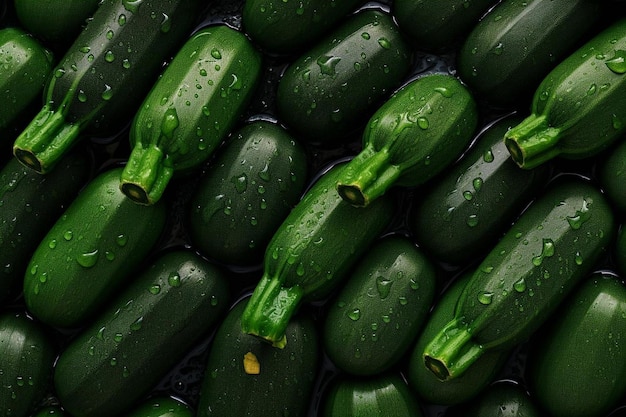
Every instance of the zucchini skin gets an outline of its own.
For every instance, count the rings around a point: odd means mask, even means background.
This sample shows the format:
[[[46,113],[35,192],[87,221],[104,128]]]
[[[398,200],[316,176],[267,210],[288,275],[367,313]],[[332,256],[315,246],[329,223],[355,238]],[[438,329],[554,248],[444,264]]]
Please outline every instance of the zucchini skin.
[[[138,203],[150,205],[159,200],[171,178],[194,170],[207,160],[221,143],[242,115],[254,92],[261,74],[261,57],[244,34],[226,25],[216,25],[200,29],[182,46],[144,100],[131,125],[130,135],[131,153],[120,180],[120,187],[127,196]]]
[[[457,303],[455,315],[428,344],[424,351],[424,363],[439,379],[446,380],[463,374],[464,370],[488,351],[506,349],[525,340],[545,322],[581,279],[587,275],[608,249],[617,228],[610,205],[598,188],[581,178],[565,176],[558,180],[525,211],[474,270]]]
[[[256,44],[269,53],[282,54],[293,54],[314,43],[331,30],[344,19],[358,6],[365,2],[361,0],[346,0],[339,2],[322,2],[311,0],[296,2],[287,2],[280,0],[245,0],[242,15],[242,26],[246,33]]]
[[[220,270],[191,251],[175,249],[160,255],[85,328],[70,343],[60,355],[55,366],[54,381],[55,390],[60,401],[70,414],[77,417],[118,415],[131,409],[134,404],[160,381],[167,373],[221,317],[228,307],[230,294],[225,276]]]
[[[451,165],[468,145],[473,137],[478,124],[478,110],[475,100],[467,88],[454,76],[441,73],[431,73],[413,80],[394,93],[370,118],[364,130],[361,151],[350,161],[337,182],[337,191],[347,202],[363,208],[382,195],[392,186],[414,187],[422,184]]]
[[[44,102],[40,111],[16,139],[13,146],[13,153],[24,164],[41,173],[49,172],[60,158],[82,137],[89,135],[104,137],[115,134],[128,122],[158,77],[163,65],[190,34],[200,9],[199,0],[144,0],[138,3],[121,0],[104,0],[68,49],[49,77],[44,92]]]
[[[194,412],[188,405],[177,399],[161,395],[157,395],[143,402],[131,412],[125,415],[125,417],[194,417]]]
[[[626,227],[623,220],[620,223],[619,228],[615,242],[614,247],[614,251],[613,255],[615,260],[616,269],[621,275],[626,276]]]
[[[626,288],[619,278],[612,274],[597,272],[583,282],[564,304],[556,321],[549,324],[541,335],[528,358],[527,372],[532,397],[553,417],[604,416],[621,402],[626,391],[626,355],[620,345],[626,334]]]
[[[602,8],[600,2],[585,0],[536,0],[530,1],[504,0],[492,8],[472,30],[461,46],[457,59],[457,69],[459,77],[466,83],[476,96],[493,105],[525,107],[532,97],[532,91],[555,66],[580,46],[600,19]]]
[[[147,207],[136,204],[124,196],[119,189],[119,177],[122,167],[115,167],[100,173],[87,184],[56,221],[34,251],[26,269],[24,279],[24,300],[30,312],[38,319],[51,326],[66,328],[82,325],[105,303],[114,292],[122,287],[157,242],[165,227],[167,210],[164,204]]]
[[[327,309],[323,324],[323,339],[325,352],[336,366],[351,375],[374,375],[386,371],[396,364],[409,348],[420,330],[434,299],[436,280],[435,267],[423,253],[406,237],[399,235],[390,235],[374,243],[354,269]]]
[[[36,412],[32,414],[32,417],[66,417],[67,415],[60,406],[56,405],[49,405],[51,406],[46,406],[39,408]]]
[[[398,374],[390,373],[386,373],[359,379],[342,377],[334,382],[325,395],[324,406],[320,417],[349,417],[372,416],[401,417],[422,417],[422,412],[419,405],[406,384]]]
[[[236,131],[208,167],[195,189],[191,198],[189,216],[190,234],[193,244],[205,255],[217,261],[233,265],[246,266],[260,264],[267,246],[272,236],[302,195],[308,178],[307,158],[305,149],[281,126],[272,122],[260,120],[249,123]]]
[[[0,408],[3,416],[20,417],[27,417],[34,411],[38,403],[42,401],[49,390],[57,348],[51,336],[47,333],[47,329],[39,323],[31,319],[25,313],[5,311],[0,316],[0,356],[2,360],[2,371],[0,375]]]
[[[276,106],[279,119],[296,132],[301,139],[313,144],[328,145],[341,140],[350,133],[359,129],[378,103],[400,85],[410,68],[411,52],[401,36],[390,15],[382,11],[366,9],[353,15],[339,27],[290,64],[279,81],[276,96]]]
[[[507,381],[498,381],[485,389],[485,390],[480,396],[466,404],[459,405],[446,412],[446,416],[451,417],[479,417],[483,416],[498,417],[539,417],[544,415],[535,403],[533,398],[529,395],[524,387],[518,383]]]
[[[46,234],[66,208],[76,197],[82,187],[87,183],[90,173],[90,164],[85,153],[77,150],[66,155],[59,164],[59,171],[46,176],[40,175],[19,163],[15,158],[11,158],[0,171],[0,243],[2,250],[0,254],[0,264],[4,266],[0,271],[0,302],[5,301],[21,292],[25,271],[33,253]]]
[[[583,159],[593,156],[609,146],[626,131],[626,103],[621,99],[625,81],[624,73],[626,70],[621,63],[626,49],[626,19],[620,19],[592,38],[576,51],[558,64],[542,81],[534,94],[529,115],[521,123],[509,130],[504,139],[514,161],[522,168],[531,168],[556,157],[572,159]]]
[[[357,260],[382,233],[395,215],[396,200],[390,197],[380,199],[365,210],[354,207],[344,201],[335,191],[334,184],[346,165],[340,162],[322,174],[293,209],[274,234],[266,250],[263,265],[263,273],[242,316],[242,330],[265,339],[279,347],[284,346],[284,330],[294,312],[303,302],[321,300],[342,282]]]
[[[308,408],[321,358],[317,329],[310,315],[304,311],[299,312],[287,326],[285,333],[288,342],[283,349],[276,349],[261,339],[241,332],[241,318],[243,311],[249,300],[249,295],[236,303],[220,325],[209,349],[206,369],[202,383],[196,417],[220,416],[245,416],[250,417],[287,416],[305,416]],[[249,373],[244,369],[244,358],[252,352],[260,367],[259,374]]]
[[[606,158],[599,158],[597,173],[598,179],[609,200],[612,204],[619,218],[626,218],[626,190],[623,185],[626,180],[626,141],[621,141],[607,151]]]
[[[422,249],[438,260],[453,265],[461,265],[480,258],[487,252],[532,199],[542,191],[552,172],[547,163],[531,170],[521,170],[511,159],[502,139],[507,130],[522,120],[522,116],[512,115],[498,120],[488,126],[478,135],[469,151],[428,187],[415,194],[412,205],[407,214],[407,223],[413,237]]]

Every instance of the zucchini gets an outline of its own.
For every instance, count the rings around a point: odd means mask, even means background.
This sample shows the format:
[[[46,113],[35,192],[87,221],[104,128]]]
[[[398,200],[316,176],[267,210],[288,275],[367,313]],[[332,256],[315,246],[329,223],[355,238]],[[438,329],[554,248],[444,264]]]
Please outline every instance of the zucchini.
[[[547,164],[531,170],[520,170],[512,160],[502,140],[504,133],[512,126],[522,120],[521,116],[514,115],[497,120],[486,127],[475,139],[471,149],[460,160],[428,186],[413,194],[413,203],[407,213],[407,224],[412,235],[421,248],[434,258],[451,265],[462,265],[481,258],[493,245],[525,207],[542,189],[550,177],[551,171]]]
[[[128,417],[194,417],[194,413],[190,406],[183,402],[175,398],[161,395],[158,395],[144,401],[131,412],[125,415]]]
[[[607,151],[606,157],[600,158],[597,167],[597,177],[607,197],[612,204],[616,212],[620,218],[626,217],[626,189],[623,184],[626,180],[626,141],[620,141]]]
[[[193,171],[210,157],[239,119],[251,98],[261,74],[261,57],[242,33],[226,25],[217,25],[200,29],[185,43],[170,63],[143,102],[132,123],[130,133],[131,153],[121,177],[121,189],[131,199],[141,204],[153,204],[160,199],[172,175]]]
[[[51,386],[51,380],[57,348],[52,337],[41,323],[34,321],[22,312],[12,312],[4,310],[0,316],[0,355],[2,362],[0,376],[0,409],[3,416],[20,417],[26,417],[30,415],[44,398]]]
[[[242,26],[247,35],[267,53],[292,54],[302,50],[314,43],[331,30],[344,19],[358,6],[365,0],[351,0],[324,2],[312,0],[305,0],[297,2],[291,2],[279,0],[245,0],[242,13]]]
[[[532,396],[552,417],[605,416],[622,401],[626,390],[626,353],[620,345],[626,336],[626,287],[614,274],[597,272],[584,282],[564,303],[556,321],[550,323],[535,341],[527,363],[527,371]]]
[[[446,417],[480,417],[484,416],[495,417],[538,417],[543,416],[540,409],[535,404],[534,400],[522,385],[518,383],[510,381],[498,381],[490,386],[477,398],[468,403],[454,407],[446,412]]]
[[[626,66],[624,62],[626,54],[626,19],[620,19],[601,32],[557,65],[543,80],[535,91],[529,115],[505,134],[504,140],[513,159],[521,168],[531,168],[558,156],[570,159],[583,159],[594,155],[605,149],[626,131],[626,103],[621,99],[625,81]]]
[[[321,359],[316,326],[308,312],[300,311],[286,327],[285,336],[288,341],[284,349],[276,349],[261,339],[241,332],[241,317],[250,296],[246,296],[237,302],[220,325],[210,346],[197,409],[197,417],[220,416],[245,416],[249,417],[288,416],[305,416],[308,409]]]
[[[48,406],[43,406],[37,409],[37,411],[31,417],[66,417],[67,415],[59,405],[46,405]]]
[[[208,167],[192,194],[189,214],[190,236],[193,243],[203,254],[215,260],[229,264],[246,266],[260,264],[266,247],[273,234],[303,193],[307,178],[307,157],[304,148],[280,125],[268,121],[258,120],[249,123],[236,131]]]
[[[325,352],[337,367],[353,375],[370,375],[382,373],[396,364],[408,349],[420,330],[433,301],[436,283],[436,268],[409,239],[401,235],[389,235],[374,243],[351,273],[345,284],[327,308],[323,324],[323,339]]]
[[[0,271],[0,303],[21,293],[25,271],[33,253],[46,234],[66,208],[76,197],[79,191],[88,180],[90,165],[85,153],[77,151],[66,155],[59,164],[59,171],[46,176],[40,175],[26,167],[12,157],[0,171],[0,243],[2,250],[0,254],[0,263],[3,267]]]
[[[626,276],[626,227],[623,221],[620,224],[616,240],[614,246],[614,251],[613,253],[615,261],[615,265],[618,272],[622,275]]]
[[[342,377],[334,381],[325,396],[321,417],[350,417],[373,416],[398,417],[422,417],[422,412],[419,405],[408,388],[406,384],[398,374],[388,373],[358,379]]]
[[[342,198],[356,206],[366,206],[394,186],[414,187],[424,183],[450,165],[470,143],[478,124],[478,112],[476,103],[467,88],[454,76],[440,73],[431,73],[413,80],[401,88],[379,108],[369,120],[363,134],[362,149],[348,164],[337,181],[337,189]]]
[[[353,15],[340,26],[289,65],[279,81],[276,96],[276,108],[279,119],[296,132],[301,139],[317,145],[332,145],[335,141],[344,139],[348,134],[359,130],[381,100],[400,85],[410,69],[411,53],[389,14],[375,9],[366,9]]]
[[[225,275],[216,267],[189,250],[176,249],[160,255],[85,328],[70,343],[60,355],[55,366],[54,381],[55,391],[63,407],[74,417],[119,415],[129,410],[165,376],[218,320],[229,305],[229,290]]]
[[[601,2],[585,0],[503,0],[491,9],[473,29],[464,41],[457,56],[457,74],[466,83],[476,96],[493,105],[508,107],[525,107],[532,97],[532,92],[552,69],[585,41],[601,17]]]
[[[76,38],[48,78],[42,108],[16,139],[13,146],[13,152],[20,161],[40,173],[48,173],[62,156],[82,137],[90,135],[105,137],[121,130],[131,115],[135,113],[141,101],[157,78],[163,64],[190,33],[196,20],[200,5],[198,0],[147,0],[139,1],[117,0],[103,0],[85,27]]]
[[[390,223],[395,213],[395,200],[390,197],[380,199],[365,210],[354,207],[342,200],[335,190],[334,184],[345,168],[345,163],[338,163],[320,177],[293,209],[274,234],[267,247],[263,264],[263,274],[254,291],[241,319],[243,331],[263,338],[276,346],[284,347],[285,339],[284,332],[290,318],[303,302],[319,300],[326,296],[339,285],[358,259]]]
[[[441,380],[451,379],[463,374],[465,370],[486,352],[510,348],[525,340],[553,315],[554,311],[575,285],[595,267],[612,241],[616,226],[610,205],[598,188],[579,177],[565,176],[553,183],[544,195],[535,200],[498,242],[476,268],[458,300],[454,317],[429,342],[424,350],[424,364]]]
[[[49,325],[57,327],[75,327],[83,324],[108,301],[109,297],[123,286],[159,239],[165,227],[166,209],[163,204],[147,207],[138,205],[125,197],[119,190],[119,177],[122,167],[115,167],[101,173],[88,183],[57,220],[37,246],[26,268],[24,279],[24,300],[29,310],[35,317]]]
[[[424,365],[423,354],[428,342],[453,318],[457,301],[472,274],[464,273],[452,282],[437,299],[424,326],[410,352],[406,374],[409,386],[417,395],[419,399],[427,403],[448,406],[465,403],[473,399],[493,381],[501,370],[511,353],[510,349],[495,350],[487,352],[474,363],[461,375],[456,378],[443,381],[438,378]]]

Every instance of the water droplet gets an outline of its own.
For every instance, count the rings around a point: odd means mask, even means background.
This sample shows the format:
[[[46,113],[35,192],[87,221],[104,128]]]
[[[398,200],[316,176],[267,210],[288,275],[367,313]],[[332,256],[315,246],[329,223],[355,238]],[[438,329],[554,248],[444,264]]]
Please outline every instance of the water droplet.
[[[419,117],[417,120],[417,125],[422,129],[428,129],[429,125],[428,119],[424,117]]]
[[[369,33],[367,32],[362,32],[361,35],[362,38],[366,40],[369,40],[371,37]]]
[[[54,72],[54,77],[57,78],[61,78],[65,73],[65,69],[61,68],[57,68]]]
[[[143,322],[143,317],[139,317],[129,325],[131,331],[136,331],[141,329]]]
[[[446,98],[451,98],[453,95],[453,91],[446,87],[438,87],[433,90]]]
[[[554,256],[554,242],[550,239],[543,239],[542,244],[542,250],[540,254],[534,257],[533,257],[532,261],[535,266],[540,266],[544,258]]]
[[[123,335],[120,333],[116,333],[114,336],[114,341],[118,343],[122,341],[123,339]]]
[[[121,27],[122,26],[126,23],[127,19],[125,14],[120,14],[118,17],[118,23]]]
[[[378,276],[376,280],[376,288],[379,295],[381,299],[383,299],[387,298],[390,292],[393,281],[390,280],[385,277],[381,276]]]
[[[181,279],[179,274],[175,272],[173,272],[169,274],[168,279],[168,284],[173,287],[179,287],[181,284]]]
[[[494,155],[492,150],[490,149],[483,153],[483,161],[489,163],[494,161]]]
[[[161,289],[160,285],[156,284],[153,285],[149,287],[149,292],[154,295],[156,295],[160,293]]]
[[[476,177],[472,182],[473,188],[477,191],[479,191],[481,188],[483,184],[483,179],[479,177]]]
[[[68,241],[72,240],[73,236],[73,232],[70,230],[66,230],[68,231],[65,231],[63,236],[64,240]]]
[[[408,304],[408,300],[405,296],[401,296],[398,298],[400,305],[404,305],[403,306]]]
[[[472,214],[468,216],[466,223],[469,227],[475,227],[479,224],[478,215],[474,214]]]
[[[113,357],[112,359],[111,357],[110,364],[112,366],[116,366],[117,364],[117,358]]]
[[[486,305],[487,305],[491,304],[493,297],[493,293],[491,292],[483,292],[478,295],[478,300],[481,304]]]
[[[128,238],[125,234],[121,234],[116,237],[116,244],[121,247],[123,247],[127,244],[128,240]]]
[[[612,116],[612,124],[613,128],[617,130],[621,130],[623,127],[623,123],[621,119],[618,115],[614,114]]]
[[[103,340],[104,338],[104,333],[106,329],[106,327],[101,327],[98,331],[96,335],[96,338],[100,340]]]
[[[237,192],[242,193],[246,191],[247,187],[248,179],[246,174],[244,173],[243,173],[239,175],[231,178],[231,183],[233,183]]]
[[[80,89],[77,97],[79,101],[83,103],[87,101],[87,96],[85,92],[81,89]]]
[[[493,53],[496,55],[500,55],[503,53],[504,49],[504,45],[500,42],[492,49],[492,53]]]
[[[114,53],[110,50],[108,50],[105,54],[105,61],[110,63],[114,61],[115,59]]]
[[[110,100],[113,94],[113,91],[110,85],[105,84],[105,88],[101,95],[101,98],[106,101]]]
[[[165,111],[164,116],[162,120],[160,129],[163,136],[169,139],[173,139],[173,133],[180,123],[178,116],[177,111],[175,107],[171,107]]]
[[[126,10],[132,13],[137,13],[138,9],[143,1],[144,0],[122,0],[123,5]]]
[[[605,62],[606,66],[613,72],[617,74],[622,74],[626,73],[626,51],[622,50],[616,50],[613,57]]]
[[[167,33],[171,30],[172,21],[167,14],[163,13],[162,14],[162,19],[160,25],[160,31],[163,33]]]
[[[222,54],[221,53],[217,48],[213,48],[210,53],[213,58],[216,59],[220,59],[222,58]]]
[[[569,224],[572,229],[577,230],[591,217],[591,212],[590,212],[587,200],[583,200],[583,204],[580,210],[577,210],[573,216],[567,216],[567,220]]]
[[[324,55],[318,58],[317,63],[320,68],[321,73],[325,75],[329,75],[331,76],[335,75],[336,71],[336,67],[342,58],[334,56],[326,56]]]
[[[575,261],[576,265],[582,265],[583,261],[583,258],[581,254],[577,251],[575,255]]]
[[[55,239],[53,239],[48,242],[48,246],[51,250],[52,249],[56,248],[57,244],[57,240]]]
[[[76,259],[79,264],[83,267],[88,268],[93,267],[96,263],[98,259],[99,252],[98,249],[92,251],[84,253],[77,255]]]
[[[360,318],[361,313],[360,309],[357,308],[348,313],[348,316],[351,320],[356,321]]]
[[[378,39],[378,43],[381,47],[385,49],[389,49],[391,48],[391,44],[389,40],[383,37],[382,37]]]
[[[296,274],[301,277],[304,276],[305,272],[305,268],[302,262],[300,262],[297,267],[296,270]]]
[[[129,69],[131,67],[131,63],[130,63],[129,59],[126,58],[122,61],[122,65],[124,69]]]
[[[88,352],[89,356],[94,356],[95,352],[95,346],[91,346],[88,348]]]
[[[462,195],[466,201],[471,201],[473,198],[473,193],[471,191],[467,190],[465,191],[463,191]]]

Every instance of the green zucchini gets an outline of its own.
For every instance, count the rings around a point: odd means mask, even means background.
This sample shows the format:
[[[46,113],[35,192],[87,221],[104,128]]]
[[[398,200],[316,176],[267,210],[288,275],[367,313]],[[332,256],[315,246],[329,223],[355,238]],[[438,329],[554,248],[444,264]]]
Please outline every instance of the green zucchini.
[[[491,9],[473,29],[464,41],[457,56],[457,74],[466,83],[476,96],[492,105],[521,107],[532,98],[532,92],[546,75],[561,61],[582,44],[601,17],[601,2],[585,0],[503,0]]]
[[[616,268],[619,273],[626,276],[626,227],[623,221],[620,224],[614,247],[613,253],[615,261]]]
[[[617,214],[623,219],[626,215],[626,188],[624,184],[626,180],[626,141],[620,141],[613,147],[607,151],[606,157],[600,158],[597,167],[597,177],[607,197],[612,204]]]
[[[20,161],[40,173],[49,172],[60,158],[82,137],[90,135],[105,137],[121,130],[135,112],[161,71],[163,62],[167,61],[189,34],[198,18],[199,0],[103,0],[85,27],[76,38],[49,77],[44,93],[44,102],[41,109],[15,141],[13,147],[13,152]]]
[[[274,234],[266,249],[263,266],[263,273],[242,316],[242,331],[264,338],[278,347],[284,347],[285,340],[284,331],[294,313],[303,302],[319,300],[326,296],[339,285],[358,259],[390,223],[395,213],[395,201],[391,196],[380,199],[365,210],[351,206],[336,193],[334,184],[345,168],[345,163],[339,163],[323,173],[289,214]]]
[[[26,417],[30,415],[44,398],[51,387],[54,360],[57,352],[57,348],[52,337],[44,326],[20,312],[5,311],[0,314],[0,356],[2,360],[0,376],[0,408],[2,416],[19,417]]]
[[[90,166],[86,154],[77,150],[62,158],[59,171],[46,176],[40,175],[26,167],[13,158],[0,170],[0,243],[2,250],[0,254],[0,291],[0,303],[21,293],[24,275],[31,257],[40,242],[66,208],[76,197],[80,189],[87,183],[90,172]]]
[[[446,412],[445,417],[481,417],[485,416],[494,417],[539,417],[544,415],[533,399],[522,385],[518,383],[509,381],[499,381],[490,386],[477,398],[468,403],[456,406]]]
[[[554,182],[544,195],[535,200],[498,242],[476,268],[458,300],[454,317],[429,342],[424,350],[424,364],[441,380],[451,379],[463,374],[466,369],[487,352],[509,348],[527,339],[544,322],[550,318],[556,308],[579,281],[588,274],[608,249],[617,228],[610,205],[598,188],[577,176],[565,176]]]
[[[410,352],[406,369],[406,376],[410,387],[417,394],[418,398],[427,403],[448,406],[465,403],[474,398],[494,380],[511,354],[511,349],[504,349],[487,352],[474,363],[461,375],[456,378],[443,381],[436,377],[424,364],[423,356],[424,350],[431,339],[453,318],[457,301],[470,277],[469,273],[464,273],[453,281],[444,291],[436,301],[434,307],[427,318],[426,323]]]
[[[142,204],[153,204],[159,200],[173,175],[188,172],[197,168],[208,159],[240,118],[251,98],[261,74],[261,57],[242,33],[226,25],[217,25],[200,29],[185,43],[170,63],[143,102],[131,125],[130,140],[132,150],[121,178],[121,189],[131,199]]]
[[[66,209],[37,246],[26,268],[24,279],[24,300],[30,312],[41,321],[56,327],[73,327],[84,324],[92,314],[99,310],[117,290],[123,286],[159,239],[165,227],[166,209],[163,204],[147,207],[138,205],[125,197],[119,189],[119,177],[122,167],[115,167],[101,173],[91,180]]]
[[[158,395],[145,401],[144,401],[131,412],[125,415],[127,417],[194,417],[194,413],[191,407],[185,403],[177,399],[171,397],[160,395]]]
[[[223,263],[246,266],[260,264],[266,247],[273,234],[303,193],[307,178],[307,157],[304,149],[284,128],[273,122],[258,120],[250,123],[237,130],[228,141],[217,157],[211,162],[192,195],[189,214],[190,234],[192,242],[204,255]]]
[[[514,115],[497,120],[486,127],[476,138],[470,150],[454,165],[430,185],[414,193],[412,205],[407,214],[407,224],[414,238],[421,248],[437,260],[453,265],[462,265],[480,258],[487,252],[525,207],[540,191],[548,180],[551,172],[547,164],[531,170],[520,170],[512,160],[502,140],[504,133],[512,126],[522,120],[521,116]]]
[[[345,284],[327,308],[323,324],[323,339],[325,351],[335,366],[353,375],[370,375],[382,373],[397,363],[408,349],[420,330],[434,298],[436,282],[435,267],[423,253],[407,238],[401,235],[390,235],[373,244],[351,273]]]
[[[584,159],[596,154],[606,148],[622,135],[626,129],[626,105],[621,98],[625,83],[626,63],[626,19],[620,19],[604,30],[558,64],[543,80],[535,91],[529,115],[520,123],[507,132],[504,139],[514,161],[522,168],[531,168],[558,156],[570,159]]]
[[[626,288],[621,280],[611,273],[593,273],[564,303],[556,321],[550,323],[533,344],[533,350],[528,358],[527,371],[532,396],[552,417],[574,417],[605,416],[622,401],[626,392],[626,353],[620,345],[626,336]]]
[[[325,396],[321,417],[356,417],[369,416],[402,417],[422,417],[422,412],[419,405],[405,383],[399,375],[391,373],[377,375],[358,379],[342,377],[334,381]]]
[[[392,12],[405,36],[412,41],[416,48],[433,51],[440,51],[453,49],[462,38],[469,33],[478,22],[482,15],[491,7],[498,3],[498,0],[447,0],[443,6],[441,0],[394,0],[392,4]]]
[[[222,271],[191,251],[179,249],[169,251],[159,256],[123,291],[62,351],[55,366],[54,381],[55,391],[63,407],[74,417],[119,415],[129,410],[160,381],[209,330],[219,320],[230,304],[228,284]]]
[[[358,6],[365,0],[351,0],[323,2],[312,0],[293,2],[278,0],[245,0],[242,15],[242,26],[247,35],[257,44],[268,53],[289,54],[298,52],[309,46],[331,30],[344,19]]]
[[[360,129],[377,105],[399,86],[410,69],[411,53],[389,14],[375,9],[366,9],[352,16],[340,26],[289,65],[279,81],[276,96],[276,106],[279,119],[296,132],[301,139],[314,144],[329,145]]]
[[[362,149],[349,163],[337,182],[337,189],[342,198],[356,206],[366,206],[383,194],[392,186],[414,187],[423,184],[450,165],[470,143],[478,124],[478,112],[476,103],[467,88],[454,76],[440,73],[431,73],[411,81],[400,89],[379,108],[369,120],[363,134]]]
[[[249,300],[249,295],[237,302],[220,325],[210,346],[197,409],[197,417],[224,416],[266,417],[273,416],[305,416],[312,397],[317,373],[321,362],[321,356],[315,324],[310,315],[303,311],[296,315],[285,328],[286,345],[284,349],[276,349],[261,339],[241,332],[241,319],[243,311]]]

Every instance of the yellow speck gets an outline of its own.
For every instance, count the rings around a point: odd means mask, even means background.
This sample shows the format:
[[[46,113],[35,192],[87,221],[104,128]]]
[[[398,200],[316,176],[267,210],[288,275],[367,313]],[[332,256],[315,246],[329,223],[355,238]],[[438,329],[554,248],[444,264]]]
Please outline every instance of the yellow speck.
[[[256,356],[251,352],[247,352],[244,356],[243,362],[244,370],[247,374],[252,375],[256,375],[260,374],[260,364]]]

